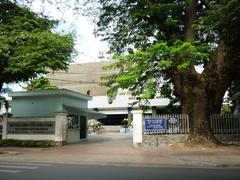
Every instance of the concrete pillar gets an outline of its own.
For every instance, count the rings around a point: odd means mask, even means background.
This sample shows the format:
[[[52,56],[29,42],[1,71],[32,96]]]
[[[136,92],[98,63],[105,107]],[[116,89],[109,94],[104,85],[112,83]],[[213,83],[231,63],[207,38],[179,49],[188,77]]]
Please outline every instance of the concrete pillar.
[[[156,106],[152,106],[152,115],[153,117],[156,116],[157,112],[157,110]]]
[[[8,113],[6,113],[1,116],[3,116],[2,125],[2,139],[7,139],[7,125],[8,117]]]
[[[58,112],[60,113],[55,113],[55,141],[59,142],[60,143],[65,143],[67,138],[67,115],[66,113]]]
[[[133,112],[132,110],[133,118],[133,145],[134,147],[138,147],[141,146],[141,145],[143,141],[143,111],[141,110],[134,110]]]

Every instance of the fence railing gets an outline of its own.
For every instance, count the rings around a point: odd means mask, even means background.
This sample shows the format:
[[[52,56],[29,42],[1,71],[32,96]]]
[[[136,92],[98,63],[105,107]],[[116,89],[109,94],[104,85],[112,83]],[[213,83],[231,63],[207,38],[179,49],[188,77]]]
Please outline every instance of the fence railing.
[[[144,134],[188,134],[189,132],[189,122],[188,115],[184,114],[161,114],[157,115],[144,115]],[[226,114],[222,115],[216,114],[211,116],[210,121],[210,129],[211,127],[213,133],[216,134],[239,134],[240,136],[240,115]]]
[[[222,115],[217,114],[213,115],[211,117],[210,125],[212,130],[214,134],[240,134],[240,115],[226,114]]]
[[[153,115],[155,116],[149,115],[144,115],[144,134],[188,134],[189,132],[189,126],[188,115],[184,114],[161,114],[159,115]]]

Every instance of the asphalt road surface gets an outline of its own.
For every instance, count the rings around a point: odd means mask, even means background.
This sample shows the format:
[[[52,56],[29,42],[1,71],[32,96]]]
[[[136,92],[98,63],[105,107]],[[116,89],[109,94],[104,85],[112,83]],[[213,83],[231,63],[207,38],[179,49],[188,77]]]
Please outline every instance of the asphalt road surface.
[[[182,180],[180,179],[189,180],[232,180],[240,180],[240,169],[216,168],[210,168],[212,169],[204,168],[201,169],[197,168],[184,168],[162,167],[137,167],[117,166],[113,166],[79,165],[71,165],[63,164],[65,165],[55,164],[44,164],[36,163],[32,164],[28,163],[8,163],[0,162],[0,180],[66,180],[129,180]]]

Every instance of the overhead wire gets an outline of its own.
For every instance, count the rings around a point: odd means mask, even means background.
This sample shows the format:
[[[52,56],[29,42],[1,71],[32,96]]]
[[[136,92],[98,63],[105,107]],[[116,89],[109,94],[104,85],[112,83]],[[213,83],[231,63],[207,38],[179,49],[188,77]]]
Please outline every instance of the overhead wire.
[[[98,81],[79,81],[69,80],[63,79],[53,78],[47,77],[47,79],[57,81],[68,82],[64,84],[70,84],[74,83],[85,84],[83,83],[88,84],[86,83],[91,84],[98,84],[102,82]]]
[[[87,73],[73,72],[67,72],[66,72],[57,71],[52,73],[55,74],[55,73],[58,74],[67,74],[65,75],[70,74],[75,74],[88,75],[111,75],[114,73]]]

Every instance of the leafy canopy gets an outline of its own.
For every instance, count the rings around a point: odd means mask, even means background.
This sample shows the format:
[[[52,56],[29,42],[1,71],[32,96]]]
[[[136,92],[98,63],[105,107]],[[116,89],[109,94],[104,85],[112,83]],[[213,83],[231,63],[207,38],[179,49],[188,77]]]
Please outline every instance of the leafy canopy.
[[[235,49],[232,54],[239,59],[239,47],[236,42],[239,40],[240,34],[237,27],[240,21],[239,9],[240,1],[230,0],[231,1],[223,0],[203,0],[199,1],[189,0],[178,1],[174,0],[145,0],[147,1],[129,0],[114,1],[108,0],[98,0],[102,5],[101,13],[96,33],[110,43],[112,51],[120,55],[114,56],[115,62],[107,68],[113,68],[120,69],[119,73],[109,77],[104,78],[108,81],[104,84],[110,88],[108,95],[114,97],[118,88],[126,88],[133,92],[133,95],[139,95],[142,99],[151,98],[161,89],[169,95],[173,93],[168,90],[166,92],[166,87],[172,87],[171,83],[176,81],[180,76],[194,74],[194,76],[189,76],[188,82],[194,83],[198,76],[194,67],[201,64],[204,68],[208,62],[212,62],[211,57],[221,42],[228,44],[229,49]],[[195,20],[189,27],[186,18],[195,18],[186,16],[188,7],[192,4],[197,1]],[[190,28],[194,33],[192,39],[187,39],[185,34]],[[206,78],[207,73],[201,78]]]
[[[7,0],[0,1],[0,74],[0,86],[4,83],[9,83],[22,81],[26,81],[30,78],[35,77],[39,74],[43,74],[47,72],[47,69],[57,70],[59,69],[66,70],[69,62],[70,62],[73,50],[73,37],[68,34],[64,35],[55,33],[52,30],[58,22],[51,20],[49,20],[45,17],[37,15],[26,8],[17,6],[17,5]]]
[[[186,3],[185,1],[162,0],[154,1],[132,0],[122,1],[100,0],[99,1],[102,5],[101,13],[100,18],[98,22],[98,28],[96,31],[97,35],[102,36],[104,40],[107,40],[111,46],[111,50],[115,52],[122,52],[127,51],[132,52],[134,48],[145,48],[154,43],[158,42],[159,40],[171,42],[173,44],[176,39],[182,39],[183,25],[183,15],[182,13]]]
[[[163,90],[167,90],[160,85],[164,82],[164,86],[170,88],[168,78],[176,72],[172,72],[175,71],[179,73],[183,73],[188,70],[194,58],[196,65],[203,61],[209,59],[209,54],[207,46],[200,46],[194,45],[189,42],[185,42],[178,40],[171,46],[165,42],[161,42],[154,44],[147,48],[143,51],[139,50],[132,54],[127,55],[123,56],[114,56],[115,61],[107,68],[118,68],[122,69],[117,75],[113,76],[109,76],[104,78],[107,82],[103,84],[111,88],[108,93],[108,96],[112,97],[116,96],[116,92],[118,88],[128,89],[136,96],[140,95],[140,99],[149,99],[154,98],[157,91],[161,91],[166,95],[171,96],[168,90],[165,94]]]

